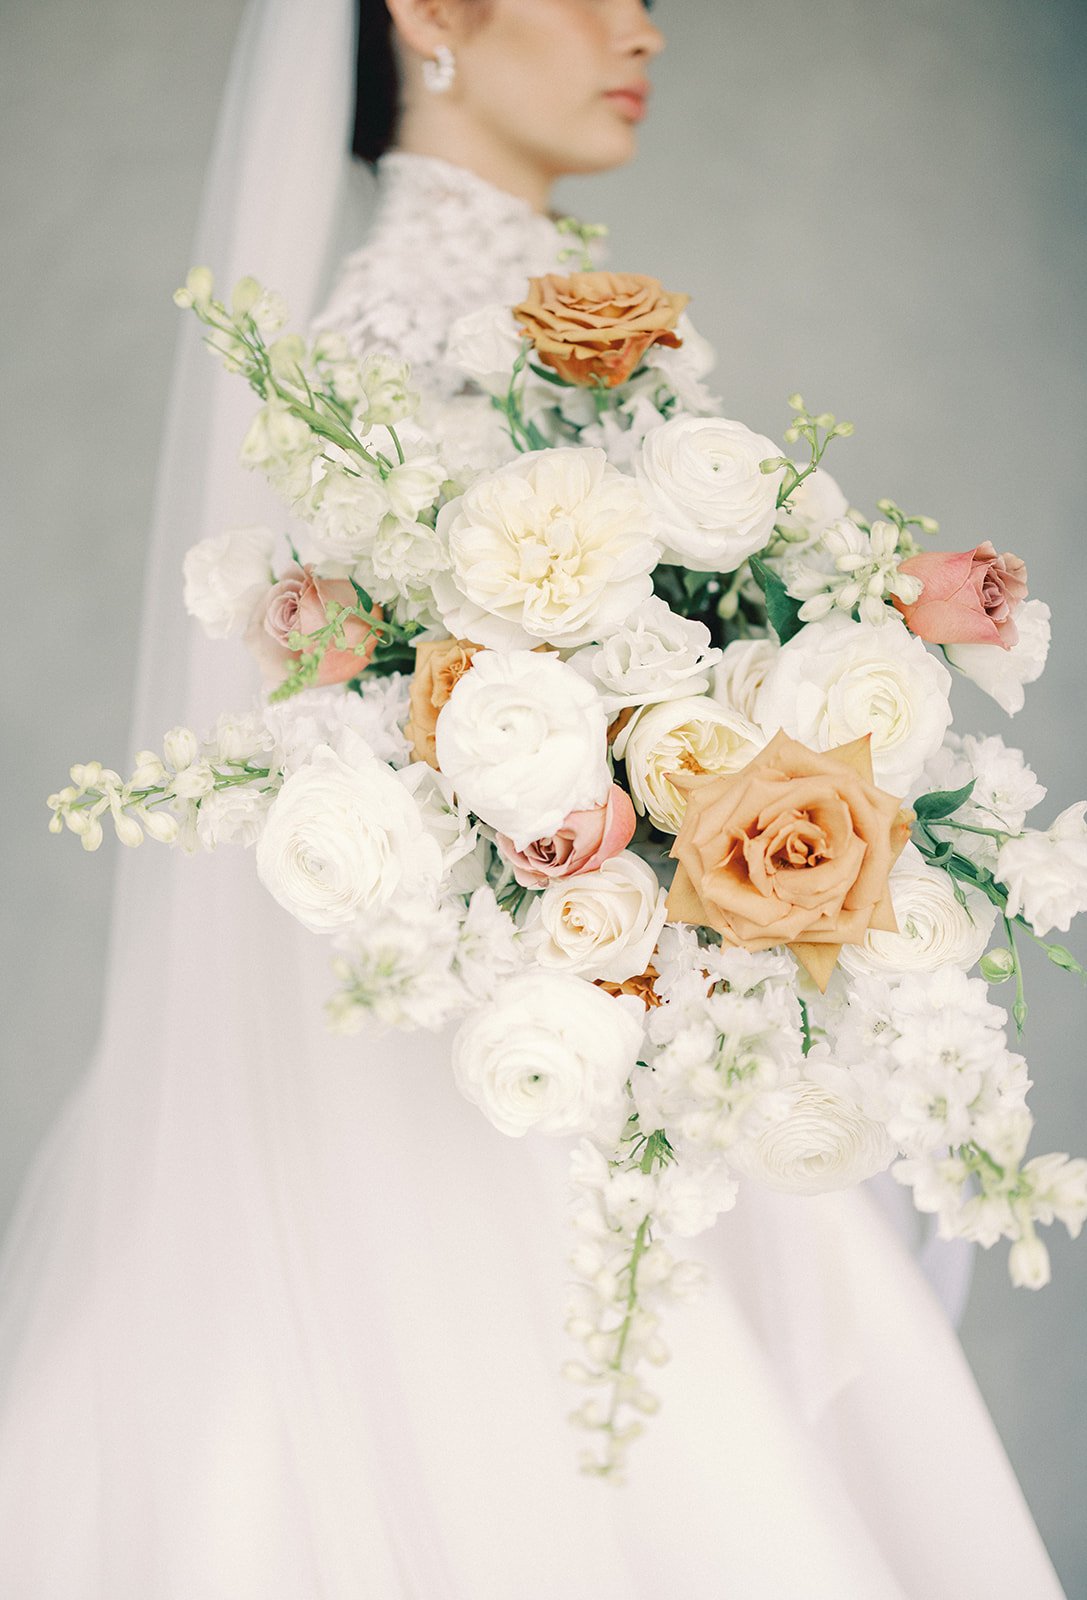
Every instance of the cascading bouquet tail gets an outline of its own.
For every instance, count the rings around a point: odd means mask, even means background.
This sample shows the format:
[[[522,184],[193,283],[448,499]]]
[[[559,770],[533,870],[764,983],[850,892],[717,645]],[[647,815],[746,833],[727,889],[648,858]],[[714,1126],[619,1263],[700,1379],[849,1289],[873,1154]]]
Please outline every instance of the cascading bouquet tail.
[[[955,553],[920,548],[938,526],[882,500],[874,520],[853,509],[822,462],[829,446],[853,430],[793,396],[784,449],[721,412],[706,384],[713,358],[676,295],[646,276],[585,270],[533,280],[520,305],[481,308],[453,328],[448,356],[463,368],[475,429],[466,453],[463,411],[421,410],[406,366],[379,354],[357,359],[339,335],[285,335],[283,302],[249,278],[222,304],[203,268],[174,297],[205,324],[208,344],[260,397],[241,460],[266,476],[291,510],[286,533],[236,528],[196,545],[185,558],[185,604],[213,638],[243,635],[265,680],[262,701],[222,716],[207,738],[178,727],[126,777],[90,762],[51,800],[52,823],[97,848],[108,812],[121,842],[253,846],[258,876],[281,906],[331,945],[330,1027],[440,1028],[459,1018],[450,1064],[458,1086],[502,1134],[570,1137],[575,1278],[568,1315],[587,1470],[615,1479],[655,1400],[642,1371],[666,1359],[663,1310],[698,1291],[700,1273],[664,1241],[699,1234],[755,1184],[807,1195],[854,1185],[889,1167],[946,1237],[1009,1241],[1012,1280],[1039,1288],[1050,1274],[1038,1226],[1060,1219],[1074,1235],[1087,1217],[1087,1162],[1060,1154],[1029,1156],[1028,1072],[989,985],[1012,983],[1015,1030],[1027,1020],[1017,940],[1027,936],[1080,980],[1084,967],[1049,935],[1087,907],[1087,802],[1068,808],[1046,831],[1025,826],[1045,793],[1018,749],[951,730],[952,670],[969,676],[1012,714],[1046,662],[1050,612],[1028,593],[1025,563],[985,542]]]

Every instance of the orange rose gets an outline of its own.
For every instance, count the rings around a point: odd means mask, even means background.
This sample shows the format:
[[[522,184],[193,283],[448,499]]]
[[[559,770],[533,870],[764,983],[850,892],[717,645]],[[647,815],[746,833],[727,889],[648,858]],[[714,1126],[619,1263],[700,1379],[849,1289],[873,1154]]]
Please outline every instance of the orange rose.
[[[412,746],[414,759],[425,762],[439,771],[435,741],[435,729],[440,712],[449,699],[458,681],[470,669],[473,657],[483,648],[469,641],[450,639],[420,642],[416,647],[416,666],[410,687],[410,714],[405,733]]]
[[[666,292],[658,280],[643,275],[600,272],[584,272],[563,276],[553,274],[531,279],[528,297],[513,310],[523,332],[532,340],[541,361],[571,383],[587,385],[599,380],[611,388],[625,381],[637,367],[647,349],[655,343],[677,348],[682,342],[673,329],[690,296]]]
[[[687,810],[670,854],[679,861],[666,905],[669,919],[714,928],[726,943],[755,951],[786,943],[820,988],[824,990],[843,944],[861,944],[868,930],[897,931],[888,886],[889,870],[908,839],[910,814],[902,811],[898,799],[873,786],[869,737],[818,754],[780,733],[738,773],[722,776],[676,775],[672,780],[689,791]]]
[[[631,996],[641,1001],[647,1011],[658,1007],[663,1003],[662,998],[656,991],[654,986],[659,975],[657,969],[651,962],[644,972],[620,982],[601,979],[595,980],[596,985],[612,996]]]

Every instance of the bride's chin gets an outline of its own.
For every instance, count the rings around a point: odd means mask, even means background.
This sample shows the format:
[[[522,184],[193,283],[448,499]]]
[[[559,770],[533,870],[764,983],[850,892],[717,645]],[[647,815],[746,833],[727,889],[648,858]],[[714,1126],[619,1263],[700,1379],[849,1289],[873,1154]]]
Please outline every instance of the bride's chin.
[[[633,126],[608,113],[606,121],[602,120],[581,140],[571,150],[563,169],[571,174],[588,174],[605,171],[629,163],[637,153],[637,132]]]

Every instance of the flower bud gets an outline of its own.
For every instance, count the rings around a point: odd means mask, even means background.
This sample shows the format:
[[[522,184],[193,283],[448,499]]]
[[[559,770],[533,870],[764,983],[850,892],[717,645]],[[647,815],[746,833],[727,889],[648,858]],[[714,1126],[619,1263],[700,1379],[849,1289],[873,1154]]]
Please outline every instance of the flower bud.
[[[1005,982],[1013,976],[1015,971],[1015,958],[1010,950],[1001,948],[985,953],[979,964],[980,974],[987,982],[993,984]]]
[[[84,820],[86,825],[81,834],[81,841],[83,848],[89,852],[97,850],[102,843],[103,833],[101,825],[97,817],[86,816]]]
[[[143,832],[136,820],[116,806],[112,810],[114,825],[117,836],[121,843],[130,848],[135,848],[143,842]]]
[[[194,267],[187,273],[185,288],[191,299],[191,303],[198,309],[205,309],[210,303],[214,285],[213,274],[205,267]]]
[[[235,285],[232,295],[232,315],[236,319],[246,316],[250,312],[262,293],[262,286],[253,276],[243,276]]]
[[[166,763],[175,772],[183,770],[196,760],[198,752],[198,743],[195,735],[189,728],[177,727],[166,733],[164,740],[164,751]]]
[[[161,810],[153,811],[140,808],[139,816],[144,828],[149,836],[157,842],[168,845],[174,844],[178,839],[179,825],[176,818],[171,813]]]
[[[1042,1241],[1031,1230],[1012,1244],[1009,1254],[1009,1272],[1013,1286],[1040,1289],[1050,1281],[1050,1264],[1048,1250]]]
[[[268,353],[273,372],[278,376],[293,379],[297,377],[297,369],[306,361],[307,349],[304,339],[299,334],[287,334],[274,341],[268,348]]]
[[[75,764],[70,769],[70,777],[79,790],[83,791],[96,785],[102,773],[101,763],[96,761],[84,764]]]

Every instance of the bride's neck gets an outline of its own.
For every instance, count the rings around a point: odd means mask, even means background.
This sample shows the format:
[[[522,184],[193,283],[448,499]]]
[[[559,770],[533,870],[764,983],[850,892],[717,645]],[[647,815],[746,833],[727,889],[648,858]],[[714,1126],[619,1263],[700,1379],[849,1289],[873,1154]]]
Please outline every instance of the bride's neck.
[[[442,106],[442,117],[435,117],[427,106],[407,108],[400,124],[394,148],[412,154],[438,158],[470,171],[495,187],[524,200],[541,215],[547,215],[555,175],[545,170],[526,154],[491,136],[484,130],[449,115],[455,108]]]

